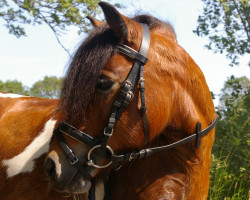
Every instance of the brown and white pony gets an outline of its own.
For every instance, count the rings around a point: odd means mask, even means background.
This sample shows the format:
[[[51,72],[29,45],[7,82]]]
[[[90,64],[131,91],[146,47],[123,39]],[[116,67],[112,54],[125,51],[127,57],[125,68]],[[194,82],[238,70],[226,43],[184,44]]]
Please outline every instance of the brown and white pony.
[[[118,52],[116,45],[120,42],[138,50],[142,39],[142,28],[138,22],[146,23],[149,27],[151,40],[147,63],[144,72],[146,91],[147,116],[149,124],[149,143],[146,147],[152,147],[171,143],[194,133],[196,124],[200,120],[203,130],[210,124],[215,115],[213,103],[204,77],[201,71],[188,54],[177,43],[174,31],[170,25],[149,16],[140,16],[130,19],[122,15],[107,3],[100,3],[106,18],[107,24],[95,20],[91,20],[96,28],[79,48],[72,61],[64,84],[61,101],[18,96],[9,94],[0,93],[0,199],[29,199],[85,199],[91,182],[105,182],[108,178],[108,186],[113,199],[206,199],[209,185],[209,171],[211,151],[214,137],[214,130],[203,138],[199,149],[195,148],[194,142],[160,153],[151,156],[146,159],[122,163],[122,167],[116,171],[112,167],[102,170],[84,166],[84,170],[92,176],[93,180],[80,176],[75,176],[77,172],[68,161],[56,137],[52,137],[53,130],[60,121],[65,121],[92,136],[98,135],[103,129],[109,116],[112,105],[119,89],[131,68],[134,60]],[[134,98],[114,127],[114,133],[108,145],[116,152],[125,152],[144,148],[144,135],[143,122],[140,110],[138,88],[136,88]],[[65,136],[67,142],[83,164],[85,162],[89,147],[69,137]],[[104,196],[104,189],[102,184],[97,184],[100,195]],[[45,170],[50,177],[46,177],[43,169],[45,154],[49,151],[46,158]],[[96,199],[104,199],[96,195]]]
[[[58,100],[53,100],[29,97],[25,97],[13,94],[0,93],[0,200],[42,200],[49,199],[53,200],[72,199],[78,199],[74,196],[67,193],[60,193],[56,192],[50,188],[48,179],[44,171],[44,161],[46,154],[49,149],[50,142],[53,132],[53,130],[60,119],[60,116],[57,111],[58,104]],[[81,199],[85,199],[86,195],[83,194]]]
[[[107,23],[92,20],[96,28],[82,44],[77,51],[71,63],[65,80],[59,107],[64,117],[64,121],[82,131],[94,137],[100,134],[107,123],[112,107],[120,89],[130,70],[135,60],[117,51],[117,47],[120,42],[138,51],[143,37],[141,22],[148,25],[150,32],[150,44],[147,63],[144,67],[145,86],[146,90],[145,95],[149,128],[149,142],[147,147],[152,147],[164,145],[174,142],[191,135],[195,132],[197,122],[201,122],[203,130],[210,125],[216,114],[210,93],[203,74],[200,69],[184,49],[177,43],[174,31],[170,25],[150,16],[143,15],[130,19],[122,15],[111,5],[101,2],[100,5],[104,13]],[[148,199],[152,200],[161,199],[206,199],[209,185],[209,174],[211,150],[214,139],[214,128],[209,134],[202,138],[200,149],[196,149],[194,141],[160,153],[155,154],[145,159],[122,163],[122,167],[116,171],[111,166],[104,169],[99,169],[86,165],[87,157],[90,148],[75,139],[65,135],[65,139],[68,145],[79,159],[84,171],[88,176],[81,176],[79,171],[70,164],[57,138],[53,137],[48,155],[45,164],[45,169],[50,178],[50,184],[55,190],[76,193],[88,192],[92,181],[105,182],[108,178],[108,185],[113,199],[117,200],[128,199]],[[142,115],[140,111],[139,89],[135,88],[134,97],[119,120],[115,123],[113,135],[107,144],[116,152],[128,152],[144,148],[144,127]],[[101,163],[105,158],[97,156]]]

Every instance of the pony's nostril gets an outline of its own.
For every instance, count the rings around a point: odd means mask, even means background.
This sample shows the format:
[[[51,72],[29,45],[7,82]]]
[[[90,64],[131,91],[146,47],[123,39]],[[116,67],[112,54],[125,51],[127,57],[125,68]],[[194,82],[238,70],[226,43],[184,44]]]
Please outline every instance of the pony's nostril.
[[[56,171],[55,164],[53,160],[49,158],[46,160],[45,166],[45,170],[48,176],[51,177],[54,175],[55,175]]]

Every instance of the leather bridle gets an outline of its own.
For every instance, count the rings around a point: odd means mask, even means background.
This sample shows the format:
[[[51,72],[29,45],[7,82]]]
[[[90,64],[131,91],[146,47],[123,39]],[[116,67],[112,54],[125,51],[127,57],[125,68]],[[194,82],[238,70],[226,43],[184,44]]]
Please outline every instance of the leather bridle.
[[[114,102],[108,122],[102,133],[94,138],[65,122],[60,122],[58,126],[54,131],[54,133],[57,137],[70,163],[77,168],[82,175],[86,177],[86,173],[83,169],[84,164],[81,164],[71,148],[67,144],[62,134],[65,134],[90,147],[87,158],[86,165],[97,168],[105,168],[109,166],[113,163],[120,163],[124,161],[131,161],[137,159],[145,158],[155,153],[167,150],[181,145],[196,140],[196,148],[199,148],[201,142],[201,138],[205,136],[216,126],[217,118],[213,119],[212,123],[205,129],[201,131],[201,123],[197,122],[195,133],[176,142],[167,145],[156,147],[143,149],[138,151],[134,151],[123,154],[118,153],[114,153],[112,149],[108,144],[110,138],[113,134],[114,125],[119,119],[126,108],[131,101],[134,95],[134,90],[139,83],[139,88],[141,100],[141,109],[144,125],[144,144],[148,144],[149,134],[148,121],[146,115],[145,91],[143,74],[144,66],[147,61],[147,54],[150,42],[150,35],[148,27],[146,24],[141,24],[143,28],[143,37],[140,48],[138,52],[131,48],[123,44],[118,44],[118,48],[119,52],[124,54],[136,60],[135,61],[126,79],[122,85]],[[104,155],[108,162],[102,166],[94,162],[94,155],[97,155],[100,150],[105,151]]]

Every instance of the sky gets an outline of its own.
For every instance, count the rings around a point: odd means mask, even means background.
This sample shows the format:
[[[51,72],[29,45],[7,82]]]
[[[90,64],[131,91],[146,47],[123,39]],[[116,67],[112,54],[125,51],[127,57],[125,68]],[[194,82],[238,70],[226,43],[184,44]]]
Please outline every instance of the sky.
[[[203,2],[200,0],[135,0],[116,0],[118,2],[126,5],[126,9],[120,10],[122,14],[129,16],[139,13],[142,14],[150,14],[162,20],[170,22],[175,29],[177,36],[178,43],[186,50],[202,70],[206,78],[209,89],[218,95],[228,77],[232,75],[236,77],[246,76],[250,79],[250,69],[247,65],[249,58],[246,56],[242,59],[241,66],[230,67],[229,62],[224,55],[212,53],[203,47],[209,42],[206,38],[197,37],[192,31],[196,28],[197,24],[198,15],[202,13]],[[14,35],[9,34],[7,29],[5,28],[3,19],[0,19],[0,81],[13,80],[21,81],[26,86],[31,87],[37,80],[42,80],[44,76],[56,76],[60,77],[64,75],[66,71],[69,58],[68,54],[62,48],[58,43],[52,31],[45,25],[25,26],[27,37],[16,38]],[[76,28],[70,27],[68,32],[61,37],[62,44],[73,53],[79,44],[86,37],[85,33],[79,36]],[[109,1],[114,4],[115,0]],[[219,103],[217,98],[215,104]]]

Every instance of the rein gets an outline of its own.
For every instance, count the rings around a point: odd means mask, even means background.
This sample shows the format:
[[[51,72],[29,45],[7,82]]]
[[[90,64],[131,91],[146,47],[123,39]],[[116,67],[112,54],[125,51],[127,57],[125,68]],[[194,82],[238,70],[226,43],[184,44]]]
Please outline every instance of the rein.
[[[147,157],[155,153],[164,151],[192,141],[196,141],[196,148],[199,149],[201,142],[201,138],[205,136],[215,127],[217,121],[216,117],[206,129],[201,130],[201,123],[197,121],[195,133],[176,142],[163,146],[141,149],[143,150],[129,152],[124,154],[120,153],[114,153],[111,147],[108,146],[109,139],[113,134],[113,129],[115,124],[120,118],[122,114],[133,98],[134,96],[134,90],[138,83],[141,99],[141,109],[144,125],[144,145],[148,144],[149,136],[148,120],[146,114],[145,89],[143,74],[144,66],[147,61],[147,57],[150,41],[150,33],[147,25],[141,24],[143,28],[143,37],[140,48],[138,52],[131,48],[123,44],[118,44],[118,48],[119,52],[124,54],[136,60],[135,61],[126,79],[123,83],[111,110],[111,113],[107,124],[102,133],[95,137],[93,137],[77,129],[71,125],[65,122],[60,122],[54,132],[71,165],[75,166],[82,175],[87,178],[92,178],[85,171],[82,166],[86,165],[96,168],[105,168],[109,166],[113,163],[118,164],[124,161],[130,161]],[[90,148],[87,157],[87,162],[83,164],[79,162],[73,151],[67,144],[62,134],[66,134],[76,140],[89,146]],[[97,150],[99,149],[103,150],[104,156],[109,162],[103,165],[96,164],[93,156],[101,152]]]

